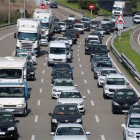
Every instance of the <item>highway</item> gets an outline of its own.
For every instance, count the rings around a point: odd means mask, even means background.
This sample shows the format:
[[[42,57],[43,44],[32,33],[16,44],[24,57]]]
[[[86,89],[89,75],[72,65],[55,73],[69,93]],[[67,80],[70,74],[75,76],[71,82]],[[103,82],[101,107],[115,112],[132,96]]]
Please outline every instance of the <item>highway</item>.
[[[138,29],[133,36],[133,39],[135,43],[139,46],[139,50],[140,48],[140,29],[138,27]]]
[[[78,85],[78,89],[82,94],[86,96],[85,103],[86,112],[83,116],[83,125],[86,131],[92,132],[90,136],[89,135],[89,140],[123,140],[121,124],[125,122],[125,115],[121,114],[113,115],[111,111],[111,99],[105,100],[103,98],[103,92],[102,88],[97,88],[97,81],[93,77],[93,72],[91,72],[89,56],[84,54],[84,41],[85,37],[90,33],[85,31],[85,34],[80,36],[76,45],[73,45],[74,55],[73,63],[71,63],[71,66],[74,67],[74,83]],[[52,112],[56,104],[56,100],[51,99],[51,68],[47,66],[47,51],[48,47],[42,47],[40,55],[37,59],[36,72],[36,81],[28,81],[28,87],[31,92],[31,97],[29,100],[28,108],[29,108],[28,112],[28,116],[24,118],[24,117],[17,116],[15,117],[21,121],[18,125],[19,133],[19,140],[49,140],[53,138],[50,136],[51,126],[51,117],[47,114]],[[0,55],[1,57],[6,56],[14,56],[14,50],[16,46],[16,41],[13,34],[16,30],[16,28],[10,28],[12,29],[5,30],[0,32],[0,44],[1,48]],[[136,92],[139,94],[140,89],[138,85],[131,79],[129,75],[120,63],[116,59],[110,51],[110,56],[115,64],[116,69],[124,74],[126,78],[129,82],[131,87],[138,91]],[[60,7],[57,9],[53,9],[56,15],[60,20],[64,20],[71,12],[68,10],[63,10],[65,9]],[[109,43],[110,39],[113,34],[109,35],[104,36],[103,44],[107,44],[109,48]],[[62,36],[62,35],[56,33],[55,37]]]

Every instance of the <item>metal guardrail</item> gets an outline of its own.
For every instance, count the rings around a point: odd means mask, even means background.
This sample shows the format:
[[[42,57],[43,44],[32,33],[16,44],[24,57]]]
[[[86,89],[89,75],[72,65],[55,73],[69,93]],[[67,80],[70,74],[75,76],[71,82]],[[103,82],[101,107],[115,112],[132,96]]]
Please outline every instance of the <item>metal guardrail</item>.
[[[10,26],[17,24],[18,23],[9,23],[11,24],[7,24],[0,26],[0,28],[2,28]]]
[[[138,71],[136,69],[134,64],[122,53],[120,54],[116,49],[114,45],[114,41],[117,36],[118,36],[118,32],[116,32],[111,39],[111,49],[116,56],[119,60],[127,69],[134,78],[140,83],[140,75]],[[129,29],[131,28],[127,28],[125,29],[120,32],[125,32],[131,30]],[[135,27],[134,25],[131,29],[134,29]]]

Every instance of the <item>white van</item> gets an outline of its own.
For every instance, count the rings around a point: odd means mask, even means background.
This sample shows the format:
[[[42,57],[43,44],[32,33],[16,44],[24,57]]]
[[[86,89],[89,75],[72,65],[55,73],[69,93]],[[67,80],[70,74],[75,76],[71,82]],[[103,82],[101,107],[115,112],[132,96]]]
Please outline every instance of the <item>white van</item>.
[[[48,66],[51,65],[53,65],[57,63],[63,63],[67,62],[66,50],[66,46],[65,43],[57,41],[51,41],[49,46],[48,55]]]
[[[51,1],[49,0],[45,0],[46,5],[50,5]]]
[[[77,29],[80,33],[84,34],[84,24],[79,23],[75,23],[77,24],[74,24],[74,29]]]

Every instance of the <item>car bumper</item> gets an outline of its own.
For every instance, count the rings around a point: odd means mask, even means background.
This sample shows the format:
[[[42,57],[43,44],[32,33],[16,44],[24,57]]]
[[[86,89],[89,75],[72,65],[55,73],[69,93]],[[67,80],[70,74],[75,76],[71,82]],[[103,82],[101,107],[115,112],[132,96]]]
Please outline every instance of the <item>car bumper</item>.
[[[7,131],[3,132],[5,131],[1,132],[0,133],[0,139],[7,139],[5,140],[10,139],[12,139],[17,138],[18,134],[16,130],[14,131]]]
[[[47,42],[41,42],[41,46],[46,46],[47,44]]]
[[[54,30],[55,33],[57,33],[61,32],[61,30]]]
[[[117,112],[124,113],[128,112],[129,108],[130,110],[131,105],[126,106],[122,106],[118,105],[120,106],[114,105],[112,105],[114,111],[115,110]]]
[[[104,81],[99,80],[98,83],[99,86],[103,86],[104,82]]]
[[[104,93],[107,97],[112,98],[114,94],[114,92],[111,92],[107,90],[106,89]]]
[[[14,114],[23,114],[25,110],[25,106],[24,108],[1,108],[0,111],[10,111]]]
[[[90,54],[90,51],[87,49],[85,49],[85,53],[88,54]]]
[[[61,31],[66,31],[66,28],[61,28]]]
[[[27,74],[27,79],[33,78],[34,76],[34,74]]]
[[[55,61],[51,60],[53,61],[48,60],[48,64],[53,65],[55,65],[57,63],[66,63],[67,60]]]

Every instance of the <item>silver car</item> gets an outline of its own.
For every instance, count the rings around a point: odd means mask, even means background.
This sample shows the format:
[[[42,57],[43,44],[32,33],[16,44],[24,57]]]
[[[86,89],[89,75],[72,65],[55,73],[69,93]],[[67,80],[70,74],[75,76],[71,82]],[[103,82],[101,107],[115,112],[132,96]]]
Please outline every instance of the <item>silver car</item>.
[[[46,36],[41,36],[41,46],[47,46],[48,42]]]

